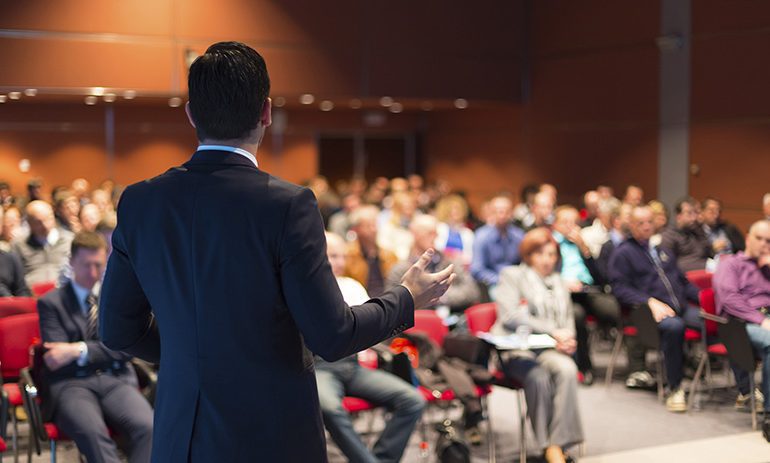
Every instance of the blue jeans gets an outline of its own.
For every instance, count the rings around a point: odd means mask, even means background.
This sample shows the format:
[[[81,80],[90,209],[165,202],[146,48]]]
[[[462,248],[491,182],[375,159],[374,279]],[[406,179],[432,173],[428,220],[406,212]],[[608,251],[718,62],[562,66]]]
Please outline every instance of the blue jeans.
[[[390,373],[360,367],[353,356],[333,363],[318,361],[316,367],[316,377],[320,403],[325,425],[332,438],[345,456],[352,462],[399,462],[415,426],[425,406],[425,401],[416,388]],[[354,429],[349,415],[342,405],[342,399],[345,395],[361,398],[379,406],[385,406],[391,413],[391,417],[371,452],[363,443]]]
[[[765,399],[764,405],[765,411],[770,411],[770,330],[763,329],[759,324],[747,323],[746,330],[749,338],[755,350],[762,359],[762,385],[761,389]]]
[[[699,308],[696,306],[688,305],[681,314],[663,319],[658,325],[660,336],[660,348],[664,355],[664,360],[669,387],[673,391],[680,386],[683,375],[683,360],[684,338],[685,328],[690,328],[699,330],[703,322],[699,316]]]

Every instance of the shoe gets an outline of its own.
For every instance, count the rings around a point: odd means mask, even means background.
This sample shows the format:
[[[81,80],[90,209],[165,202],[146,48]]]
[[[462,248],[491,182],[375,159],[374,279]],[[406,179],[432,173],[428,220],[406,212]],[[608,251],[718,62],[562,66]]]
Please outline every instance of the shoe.
[[[687,406],[684,390],[680,387],[673,391],[668,397],[665,402],[667,407],[668,411],[673,412],[686,412]]]
[[[765,437],[766,441],[770,442],[770,418],[765,418],[763,422],[762,428],[764,439]]]
[[[656,383],[655,379],[649,372],[645,371],[637,371],[630,374],[627,378],[625,384],[627,388],[634,389],[651,389],[656,387]]]
[[[744,395],[739,392],[739,393],[736,399],[735,406],[735,410],[745,410],[749,409],[750,405],[750,396],[748,393]],[[764,397],[761,391],[757,388],[755,388],[754,393],[756,409],[759,410],[763,409],[764,403]]]
[[[588,370],[589,371],[579,372],[578,375],[578,380],[582,385],[586,386],[590,386],[592,385],[594,381],[594,377],[592,371]]]

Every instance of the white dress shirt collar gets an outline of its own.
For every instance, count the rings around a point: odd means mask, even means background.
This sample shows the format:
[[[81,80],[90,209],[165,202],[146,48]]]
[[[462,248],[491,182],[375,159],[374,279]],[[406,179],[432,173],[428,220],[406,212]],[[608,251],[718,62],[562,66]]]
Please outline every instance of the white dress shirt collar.
[[[233,152],[243,156],[250,160],[257,168],[259,167],[255,156],[251,153],[241,148],[231,146],[223,145],[199,145],[197,151],[212,150],[217,150]]]

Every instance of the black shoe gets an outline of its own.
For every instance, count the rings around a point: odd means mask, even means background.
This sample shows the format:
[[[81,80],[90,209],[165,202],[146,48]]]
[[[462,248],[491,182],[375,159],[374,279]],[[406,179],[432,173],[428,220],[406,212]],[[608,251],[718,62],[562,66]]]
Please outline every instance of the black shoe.
[[[766,441],[770,442],[770,419],[766,418],[765,418],[763,422],[762,428],[764,439],[765,437]]]
[[[586,370],[588,371],[580,372],[579,378],[581,378],[580,383],[585,386],[590,386],[594,383],[594,378],[593,374],[591,370]]]

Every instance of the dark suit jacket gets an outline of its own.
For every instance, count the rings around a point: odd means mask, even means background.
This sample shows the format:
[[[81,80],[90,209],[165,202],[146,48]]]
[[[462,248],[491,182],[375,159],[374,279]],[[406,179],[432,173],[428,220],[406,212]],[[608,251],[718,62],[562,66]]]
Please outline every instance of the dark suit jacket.
[[[92,376],[98,370],[119,370],[118,376],[125,374],[128,381],[135,381],[133,370],[126,367],[126,362],[131,359],[129,355],[108,349],[98,340],[86,338],[87,318],[83,313],[71,283],[48,293],[37,301],[41,335],[43,342],[85,342],[88,347],[88,363],[84,366],[80,366],[74,361],[53,372],[43,368],[43,372],[50,387],[50,397],[43,402],[44,414],[49,419],[54,413],[65,383],[71,379],[86,379]]]
[[[26,283],[24,277],[24,272],[22,264],[17,255],[0,250],[0,297],[21,296],[31,296],[31,292]]]
[[[106,345],[161,364],[156,403],[153,461],[162,463],[227,461],[232,462],[270,461],[299,462],[326,461],[326,450],[311,351],[332,362],[401,332],[413,324],[413,299],[402,285],[365,304],[350,308],[345,304],[327,260],[323,224],[312,192],[263,173],[242,155],[223,151],[199,151],[184,165],[126,189],[120,202],[112,252],[101,295],[100,332]]]

